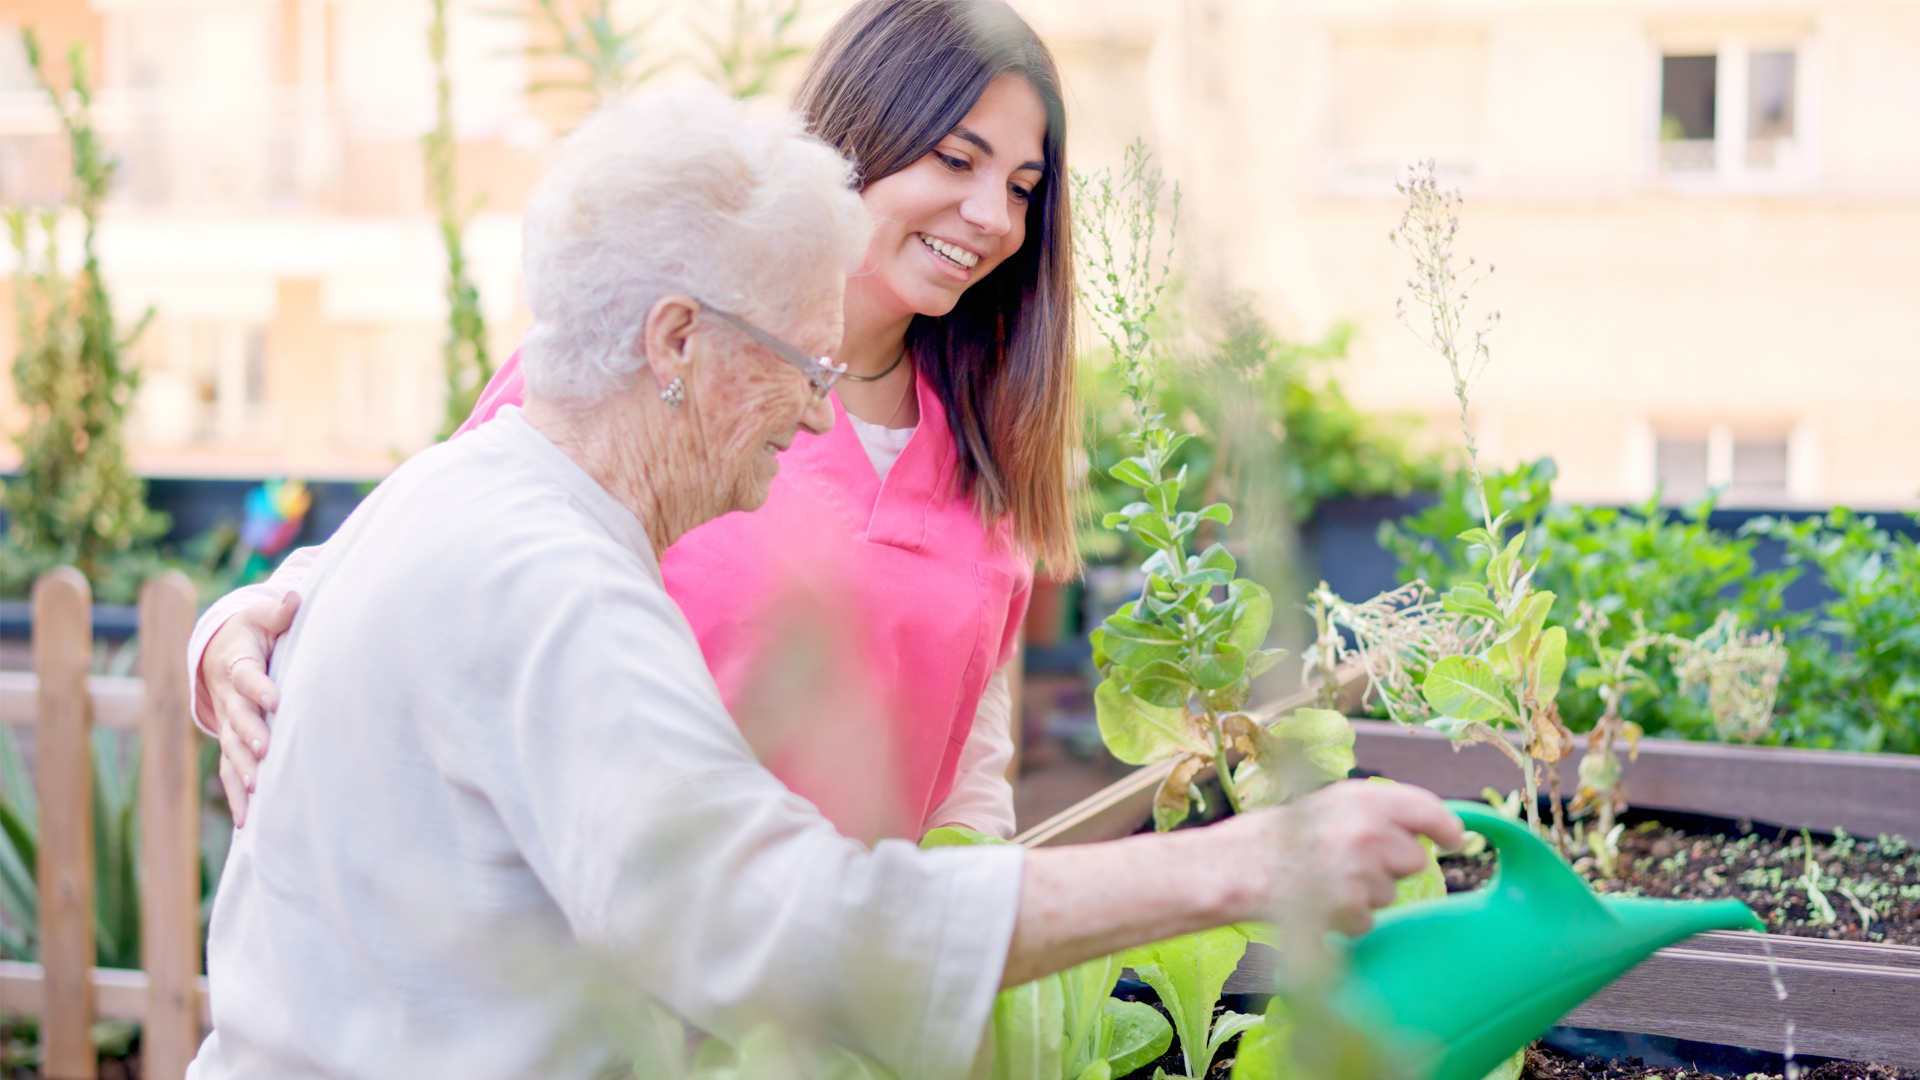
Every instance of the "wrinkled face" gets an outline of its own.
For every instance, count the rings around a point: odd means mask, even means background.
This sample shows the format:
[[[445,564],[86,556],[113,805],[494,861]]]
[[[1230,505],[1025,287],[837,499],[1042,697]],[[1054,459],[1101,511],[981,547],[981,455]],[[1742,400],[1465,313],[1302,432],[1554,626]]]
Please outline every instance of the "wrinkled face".
[[[968,115],[917,163],[868,185],[862,196],[875,228],[863,267],[848,284],[873,310],[897,314],[946,315],[966,290],[1019,250],[1025,238],[1027,209],[1042,178],[1046,112],[1040,96],[1024,78],[1004,74],[992,80]]]
[[[812,385],[800,371],[737,328],[710,316],[698,316],[690,350],[694,357],[686,392],[697,455],[708,471],[704,486],[713,503],[711,516],[758,509],[765,502],[778,467],[775,455],[789,446],[800,428],[819,434],[831,429],[834,414],[830,402],[815,399]],[[800,316],[787,326],[763,325],[759,328],[813,356],[830,356],[838,348],[843,327],[844,280],[839,273],[829,273],[813,299],[802,306]]]

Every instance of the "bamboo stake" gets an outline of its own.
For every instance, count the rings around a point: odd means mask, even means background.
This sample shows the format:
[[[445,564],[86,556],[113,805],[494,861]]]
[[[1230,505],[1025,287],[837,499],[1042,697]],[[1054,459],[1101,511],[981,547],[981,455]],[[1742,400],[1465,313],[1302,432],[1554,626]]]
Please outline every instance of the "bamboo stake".
[[[141,813],[144,880],[142,898],[142,962],[148,978],[146,1012],[142,1033],[143,1076],[150,1080],[181,1080],[198,1047],[200,1032],[198,977],[200,973],[198,832],[199,800],[195,738],[190,716],[185,656],[197,609],[195,586],[179,571],[168,571],[146,582],[140,597],[140,667],[145,689],[141,721]]]
[[[38,681],[37,783],[40,812],[38,867],[41,960],[45,971],[45,1004],[40,1029],[47,1080],[96,1080],[97,1057],[90,1033],[95,1011],[91,970],[95,960],[92,783],[88,673],[92,650],[91,599],[87,580],[72,567],[59,567],[39,577],[33,589],[32,654]]]

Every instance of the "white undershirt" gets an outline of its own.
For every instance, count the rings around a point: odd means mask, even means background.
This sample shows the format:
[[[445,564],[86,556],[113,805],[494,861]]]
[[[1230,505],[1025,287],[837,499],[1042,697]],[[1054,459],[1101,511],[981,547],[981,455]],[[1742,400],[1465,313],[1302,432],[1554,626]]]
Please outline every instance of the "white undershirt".
[[[867,422],[849,412],[847,417],[854,431],[880,478],[884,481],[893,465],[908,444],[916,429],[911,427],[897,429]]]

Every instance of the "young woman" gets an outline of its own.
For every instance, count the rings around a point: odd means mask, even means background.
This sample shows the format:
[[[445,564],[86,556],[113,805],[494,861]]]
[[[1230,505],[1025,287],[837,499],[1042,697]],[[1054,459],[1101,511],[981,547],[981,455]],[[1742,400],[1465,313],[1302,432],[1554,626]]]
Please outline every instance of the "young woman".
[[[813,59],[794,104],[814,134],[848,155],[875,231],[862,266],[849,277],[833,429],[776,448],[780,470],[763,510],[724,517],[688,532],[661,560],[667,588],[686,613],[729,708],[772,769],[852,835],[870,839],[956,823],[1003,836],[1012,834],[1010,698],[1006,680],[1037,557],[1058,570],[1076,565],[1067,461],[1077,432],[1071,341],[1072,266],[1065,172],[1065,122],[1057,70],[1043,42],[1000,0],[862,0],[831,29]],[[201,617],[189,659],[198,686],[196,716],[212,711],[223,746],[222,771],[238,824],[269,734],[261,714],[278,703],[265,669],[273,639],[290,624],[308,555],[295,554],[269,582],[228,596]],[[518,364],[511,360],[488,387],[469,427],[523,396]]]

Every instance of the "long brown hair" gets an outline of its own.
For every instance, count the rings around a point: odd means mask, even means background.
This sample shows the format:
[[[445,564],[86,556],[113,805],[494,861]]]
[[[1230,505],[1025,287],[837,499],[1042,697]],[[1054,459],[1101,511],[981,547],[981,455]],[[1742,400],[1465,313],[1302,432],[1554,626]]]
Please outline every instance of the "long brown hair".
[[[1001,0],[860,0],[832,27],[813,57],[794,104],[813,132],[853,160],[860,188],[915,164],[962,121],[995,76],[1016,74],[1035,88],[1047,111],[1043,175],[1027,208],[1026,240],[1017,252],[965,292],[947,316],[915,316],[906,337],[921,372],[941,398],[959,450],[960,482],[989,524],[1008,517],[1017,543],[1056,573],[1078,568],[1069,467],[1079,429],[1072,344],[1073,261],[1065,154],[1066,125],[1058,72],[1049,50],[1022,18]]]

